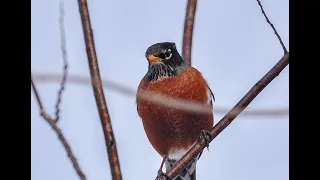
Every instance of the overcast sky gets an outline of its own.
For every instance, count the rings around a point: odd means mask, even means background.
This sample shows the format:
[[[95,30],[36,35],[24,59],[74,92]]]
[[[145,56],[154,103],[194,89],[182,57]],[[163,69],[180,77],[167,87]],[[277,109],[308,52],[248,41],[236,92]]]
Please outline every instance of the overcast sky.
[[[280,44],[261,12],[256,0],[241,0],[218,1],[200,0],[198,4],[194,33],[192,59],[193,66],[203,73],[215,95],[217,107],[232,108],[253,85],[271,68],[279,61],[283,54]],[[175,42],[179,51],[181,50],[186,1],[180,0],[172,1],[168,0],[156,1],[142,0],[138,1],[122,0],[117,1],[97,0],[89,0],[88,3],[100,68],[102,78],[116,81],[132,88],[136,89],[141,79],[147,70],[147,62],[144,56],[145,50],[152,44],[163,41]],[[222,180],[288,180],[289,159],[288,152],[289,121],[288,116],[270,117],[250,117],[241,115],[210,144],[210,151],[205,150],[197,165],[197,175],[199,180],[211,179]],[[63,95],[61,118],[59,124],[71,146],[88,180],[106,180],[111,179],[109,166],[102,129],[91,86],[83,86],[68,84]],[[141,120],[136,111],[135,98],[105,89],[105,94],[117,143],[122,173],[125,180],[154,179],[161,162],[161,158],[152,147],[146,137]],[[39,115],[39,111],[35,98],[31,94],[32,118],[31,172],[33,180],[75,180],[79,179],[61,144],[50,127]],[[62,57],[60,48],[59,17],[59,0],[32,0],[32,73],[62,73]],[[77,1],[65,1],[65,20],[69,66],[69,74],[89,76],[89,71]],[[288,107],[289,98],[288,93],[288,66],[282,72],[250,105],[247,109],[282,108]],[[265,10],[289,50],[288,13],[288,0],[262,0]],[[37,86],[47,111],[53,115],[59,83],[42,83],[38,82]],[[215,114],[215,123],[222,118],[224,114]]]

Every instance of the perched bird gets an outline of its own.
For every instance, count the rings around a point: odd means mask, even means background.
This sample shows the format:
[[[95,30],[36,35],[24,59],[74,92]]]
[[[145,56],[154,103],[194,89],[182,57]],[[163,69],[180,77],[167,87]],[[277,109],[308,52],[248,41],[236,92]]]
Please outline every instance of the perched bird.
[[[137,90],[137,111],[142,120],[143,126],[148,139],[155,150],[162,156],[163,160],[158,173],[158,177],[163,176],[162,169],[164,163],[167,173],[176,162],[183,157],[188,150],[201,138],[205,139],[208,146],[208,130],[212,128],[214,123],[213,108],[214,96],[206,81],[200,72],[185,61],[177,51],[175,43],[169,42],[162,42],[150,46],[146,51],[145,55],[148,62],[148,71],[142,79]],[[170,98],[176,98],[198,102],[212,107],[212,114],[204,114],[192,112],[166,107],[153,102],[143,100],[139,97],[139,93],[147,92],[168,96]],[[178,175],[173,179],[178,180],[196,180],[196,163],[202,152]]]

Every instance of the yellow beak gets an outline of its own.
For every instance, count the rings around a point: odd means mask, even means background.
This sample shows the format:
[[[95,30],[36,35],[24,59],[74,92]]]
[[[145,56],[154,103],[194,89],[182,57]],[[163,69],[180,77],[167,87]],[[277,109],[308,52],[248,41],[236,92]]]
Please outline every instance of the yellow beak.
[[[163,60],[159,57],[156,57],[152,55],[149,55],[148,58],[149,61],[153,63],[155,62],[159,62]]]

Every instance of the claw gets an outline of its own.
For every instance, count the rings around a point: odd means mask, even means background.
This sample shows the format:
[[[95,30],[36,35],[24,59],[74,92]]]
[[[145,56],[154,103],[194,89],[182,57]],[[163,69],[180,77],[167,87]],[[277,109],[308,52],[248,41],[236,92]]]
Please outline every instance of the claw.
[[[159,170],[158,173],[158,174],[155,180],[170,180],[170,179],[166,174],[161,171],[163,170]]]
[[[212,136],[210,132],[207,130],[202,130],[199,137],[199,141],[202,141],[200,140],[204,139],[206,143],[206,146],[209,152],[209,146],[210,140]]]

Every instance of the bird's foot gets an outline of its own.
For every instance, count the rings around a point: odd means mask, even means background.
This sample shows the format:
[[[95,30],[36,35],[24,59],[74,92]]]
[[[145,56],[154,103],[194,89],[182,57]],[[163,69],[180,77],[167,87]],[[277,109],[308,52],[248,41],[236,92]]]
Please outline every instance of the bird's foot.
[[[203,138],[205,140],[206,146],[209,152],[209,146],[210,140],[212,137],[211,133],[209,132],[211,131],[206,130],[202,130],[199,137],[199,141],[201,141]]]
[[[158,169],[158,174],[155,180],[170,180],[170,178],[164,173],[163,172],[161,169],[159,171]]]

